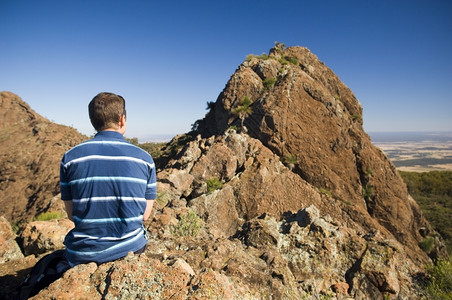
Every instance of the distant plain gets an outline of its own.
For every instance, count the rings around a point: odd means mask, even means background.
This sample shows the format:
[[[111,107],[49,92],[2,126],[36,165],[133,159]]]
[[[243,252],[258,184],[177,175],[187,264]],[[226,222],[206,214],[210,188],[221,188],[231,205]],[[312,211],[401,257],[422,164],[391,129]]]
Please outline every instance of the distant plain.
[[[412,172],[447,171],[452,171],[452,132],[392,132],[388,133],[378,132],[376,133],[368,133],[371,137],[373,144],[381,149],[395,165],[398,170]]]

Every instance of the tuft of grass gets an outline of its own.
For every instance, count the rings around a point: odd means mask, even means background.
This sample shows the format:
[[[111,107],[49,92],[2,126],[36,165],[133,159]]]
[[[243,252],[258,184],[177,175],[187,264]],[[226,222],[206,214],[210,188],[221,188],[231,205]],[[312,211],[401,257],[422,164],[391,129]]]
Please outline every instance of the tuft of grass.
[[[295,167],[299,162],[298,157],[294,154],[289,154],[284,157],[283,162],[290,170],[293,170]]]
[[[197,236],[200,230],[201,226],[201,221],[199,217],[193,210],[189,210],[188,213],[182,216],[178,224],[171,232],[174,236],[180,237]]]
[[[332,193],[328,190],[324,188],[320,188],[319,190],[321,194],[324,194],[330,197],[332,197]]]
[[[53,212],[45,212],[40,214],[34,218],[34,221],[47,221],[55,219],[60,219],[64,217],[64,216],[61,212],[55,211]]]
[[[361,121],[361,116],[358,114],[353,114],[352,116],[352,120],[355,121]]]
[[[206,179],[207,189],[208,194],[212,193],[214,191],[222,188],[223,187],[223,183],[216,177],[214,177],[207,180]]]

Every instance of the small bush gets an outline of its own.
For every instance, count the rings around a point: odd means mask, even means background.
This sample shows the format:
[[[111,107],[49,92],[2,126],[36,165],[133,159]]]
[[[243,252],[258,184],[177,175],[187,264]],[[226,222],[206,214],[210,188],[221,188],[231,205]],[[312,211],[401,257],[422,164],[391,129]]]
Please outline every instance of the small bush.
[[[263,53],[259,56],[258,57],[258,58],[264,60],[268,60],[270,58],[267,54]]]
[[[352,115],[352,120],[355,121],[360,121],[361,120],[361,116],[359,114],[356,114]]]
[[[435,244],[435,241],[433,237],[429,236],[425,238],[419,243],[419,247],[427,254],[431,252]]]
[[[363,197],[367,199],[371,198],[372,197],[374,192],[373,187],[373,186],[368,183],[367,184],[363,186]]]
[[[430,299],[452,299],[452,258],[439,260],[435,264],[431,264],[425,267],[430,280],[426,288],[426,292]]]
[[[55,211],[53,212],[45,212],[40,214],[33,219],[36,221],[47,221],[55,219],[59,219],[63,218],[63,214],[61,212]]]
[[[213,101],[208,101],[207,104],[206,110],[212,110],[215,106],[215,102]]]
[[[242,119],[246,118],[248,116],[252,113],[252,109],[251,105],[253,104],[252,100],[249,97],[245,96],[240,101],[238,106],[234,109],[234,113],[240,117]]]
[[[288,56],[284,56],[284,57],[280,59],[280,61],[282,64],[286,64],[291,63],[289,64],[297,65],[298,63],[298,62],[297,58]]]
[[[288,154],[290,155],[285,156],[283,160],[283,163],[291,170],[293,170],[298,163],[299,163],[298,158],[297,156],[293,154]]]
[[[275,84],[277,80],[276,78],[268,78],[264,80],[263,81],[264,89],[267,90],[271,89]]]
[[[285,65],[289,64],[289,62],[285,57],[282,57],[277,60],[283,65]]]
[[[256,56],[252,54],[249,54],[248,56],[247,54],[246,60],[247,62],[253,59],[251,58],[254,58]]]
[[[213,178],[206,180],[207,186],[207,191],[209,194],[218,189],[220,189],[223,187],[223,183],[216,177],[213,177]]]
[[[201,223],[200,219],[197,214],[193,211],[189,209],[188,213],[182,216],[177,226],[172,230],[172,234],[175,236],[181,237],[196,236],[199,232],[201,227]]]

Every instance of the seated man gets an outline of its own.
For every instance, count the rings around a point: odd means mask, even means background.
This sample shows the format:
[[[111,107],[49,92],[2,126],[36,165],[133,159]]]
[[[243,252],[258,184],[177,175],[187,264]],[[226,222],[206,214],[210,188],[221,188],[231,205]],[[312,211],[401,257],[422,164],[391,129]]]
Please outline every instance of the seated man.
[[[126,141],[123,136],[126,129],[126,118],[125,101],[121,96],[110,93],[99,93],[89,104],[89,115],[91,122],[97,133],[93,139],[83,142],[65,153],[61,161],[60,174],[61,197],[64,202],[68,216],[76,226],[66,235],[64,243],[66,247],[65,255],[71,267],[82,263],[95,262],[99,264],[126,256],[129,251],[137,253],[144,251],[147,240],[146,230],[143,226],[143,221],[149,218],[156,195],[156,175],[155,166],[151,155]]]

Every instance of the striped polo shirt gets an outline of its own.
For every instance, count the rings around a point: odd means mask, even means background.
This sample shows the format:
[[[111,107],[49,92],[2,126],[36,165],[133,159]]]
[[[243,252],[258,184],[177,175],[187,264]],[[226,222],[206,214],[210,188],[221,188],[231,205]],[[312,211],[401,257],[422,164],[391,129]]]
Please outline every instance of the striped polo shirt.
[[[82,263],[92,262],[101,263],[114,260],[124,256],[131,251],[137,251],[147,244],[146,231],[143,226],[143,216],[146,206],[146,200],[156,199],[156,176],[155,167],[152,157],[143,150],[126,141],[120,133],[113,131],[101,131],[94,138],[78,145],[66,152],[61,161],[60,174],[61,199],[65,201],[72,201],[73,207],[73,218],[75,227],[65,236],[66,256],[72,266]]]

